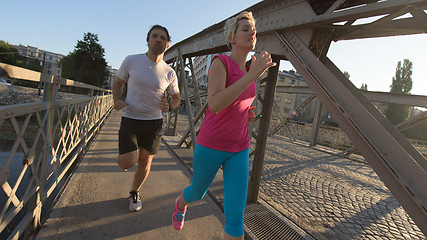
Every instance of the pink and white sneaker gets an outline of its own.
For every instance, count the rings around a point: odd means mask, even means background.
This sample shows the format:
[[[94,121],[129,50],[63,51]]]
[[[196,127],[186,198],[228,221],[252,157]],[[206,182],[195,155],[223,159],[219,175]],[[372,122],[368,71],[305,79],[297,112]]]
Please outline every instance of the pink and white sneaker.
[[[184,224],[184,220],[187,208],[186,206],[184,210],[180,210],[179,207],[179,203],[181,199],[181,196],[180,196],[176,199],[175,204],[174,213],[172,219],[173,225],[175,229],[179,231],[182,230]]]

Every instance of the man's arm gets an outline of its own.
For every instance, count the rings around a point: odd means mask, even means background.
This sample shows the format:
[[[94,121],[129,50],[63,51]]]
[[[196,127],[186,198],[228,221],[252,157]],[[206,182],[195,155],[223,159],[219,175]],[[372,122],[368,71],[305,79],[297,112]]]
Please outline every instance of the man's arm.
[[[180,104],[181,98],[180,99],[180,94],[178,93],[176,94],[171,94],[171,98],[172,98],[170,106],[171,104],[172,108],[172,109],[176,109]]]
[[[117,76],[113,82],[112,88],[114,103],[114,109],[119,111],[119,110],[123,109],[126,105],[128,105],[125,101],[121,100],[123,94],[123,90],[125,82],[118,77]]]

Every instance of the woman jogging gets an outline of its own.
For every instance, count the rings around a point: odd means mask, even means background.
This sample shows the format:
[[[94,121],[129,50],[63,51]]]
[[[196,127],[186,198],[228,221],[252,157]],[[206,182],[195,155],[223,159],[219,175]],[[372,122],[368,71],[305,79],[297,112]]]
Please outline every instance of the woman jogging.
[[[271,55],[264,51],[256,56],[251,56],[252,60],[250,67],[246,66],[246,60],[249,53],[254,49],[256,42],[256,35],[255,20],[250,12],[243,12],[226,22],[225,30],[227,44],[231,50],[231,56],[218,55],[213,58],[209,71],[208,80],[208,104],[204,121],[200,129],[193,156],[193,171],[192,184],[184,189],[183,194],[176,199],[173,217],[173,225],[178,231],[183,228],[185,215],[188,203],[202,199],[210,186],[219,168],[223,166],[225,229],[224,239],[244,239],[244,229],[243,218],[247,195],[249,168],[249,154],[250,140],[247,123],[254,120],[254,115],[250,107],[256,95],[256,85],[254,81],[262,75],[268,68],[276,65],[271,59]]]

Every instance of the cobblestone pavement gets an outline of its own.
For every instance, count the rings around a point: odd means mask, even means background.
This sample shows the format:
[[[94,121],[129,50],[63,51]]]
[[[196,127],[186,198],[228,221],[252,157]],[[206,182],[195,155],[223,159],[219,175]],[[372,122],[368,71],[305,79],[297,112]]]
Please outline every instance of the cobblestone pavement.
[[[324,151],[298,144],[292,143],[282,136],[275,136],[268,139],[263,172],[260,188],[260,197],[287,217],[318,239],[427,239],[406,212],[363,158],[352,159],[340,157]]]
[[[276,135],[268,138],[264,161],[264,165],[260,187],[259,197],[317,239],[427,239],[366,161],[360,156],[345,158],[333,154],[333,149],[317,147],[313,148],[302,142],[293,143],[287,138],[280,135]],[[178,123],[178,134],[182,135],[188,128],[188,122],[180,117]]]

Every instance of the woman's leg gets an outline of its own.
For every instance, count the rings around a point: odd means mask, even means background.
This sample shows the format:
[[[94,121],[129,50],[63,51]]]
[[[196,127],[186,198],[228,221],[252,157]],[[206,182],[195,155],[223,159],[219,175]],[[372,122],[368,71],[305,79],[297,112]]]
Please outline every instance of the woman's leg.
[[[181,196],[176,199],[174,213],[172,219],[173,226],[176,230],[180,230],[183,228],[185,215],[186,213],[186,208],[189,202],[199,200],[203,198],[212,182],[219,168],[226,157],[229,153],[215,150],[211,149],[198,145],[197,144],[195,150],[193,154],[193,171],[192,184],[184,189],[184,191]]]
[[[197,144],[193,156],[193,169],[192,184],[184,189],[183,195],[185,203],[189,203],[203,198],[211,184],[218,170],[222,164],[224,160],[231,153],[211,149],[198,145]],[[185,206],[180,204],[179,208],[184,209]]]
[[[225,239],[243,239],[244,233],[244,211],[246,203],[248,183],[249,173],[249,148],[238,153],[234,153],[232,157],[226,160],[223,165],[224,187],[224,202],[225,224]]]

